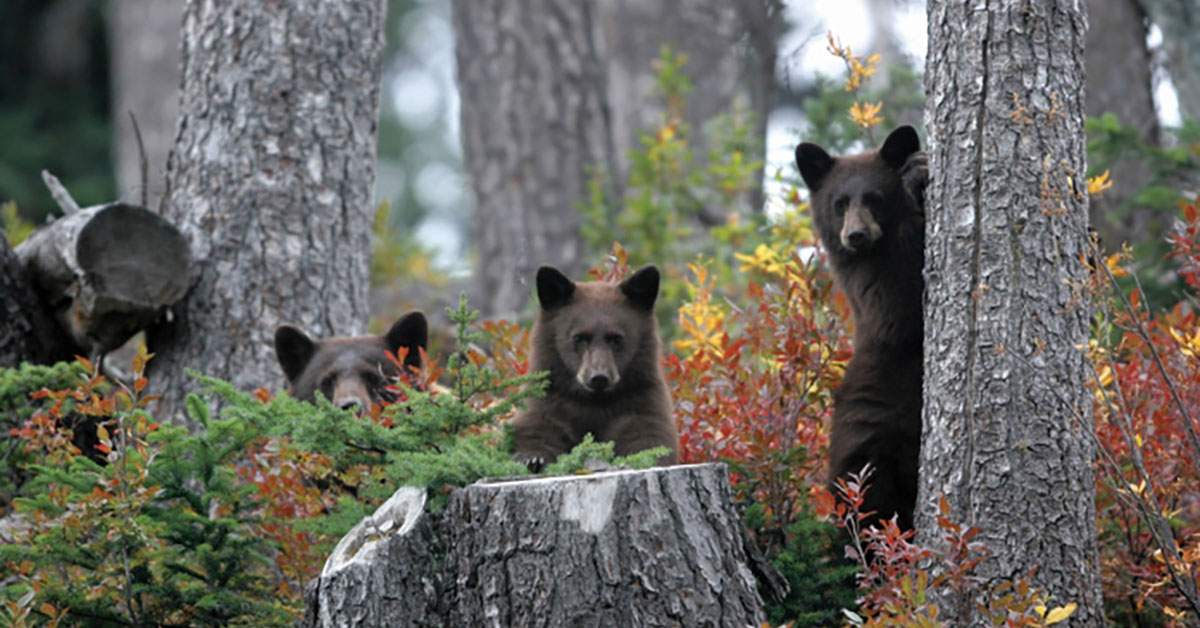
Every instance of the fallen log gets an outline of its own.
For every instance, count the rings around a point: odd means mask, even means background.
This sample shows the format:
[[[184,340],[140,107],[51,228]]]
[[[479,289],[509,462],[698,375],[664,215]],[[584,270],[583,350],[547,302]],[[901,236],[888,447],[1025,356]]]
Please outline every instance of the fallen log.
[[[121,345],[139,330],[149,326],[171,305],[183,297],[190,285],[191,256],[187,241],[178,229],[161,217],[143,208],[119,202],[80,209],[53,176],[43,173],[47,184],[66,215],[36,231],[14,249],[25,274],[43,305],[51,313],[70,344],[51,360],[68,359],[74,354],[97,357]]]
[[[743,547],[742,523],[733,507],[725,465],[707,464],[562,477],[476,483],[453,493],[443,514],[425,512],[425,492],[405,487],[343,538],[307,591],[306,626],[416,626],[445,625],[532,626],[761,626],[764,608]]]

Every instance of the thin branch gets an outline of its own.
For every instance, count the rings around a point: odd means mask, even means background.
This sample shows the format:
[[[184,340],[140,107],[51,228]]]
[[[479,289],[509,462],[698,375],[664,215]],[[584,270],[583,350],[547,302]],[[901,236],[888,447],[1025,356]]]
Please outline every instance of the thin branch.
[[[141,207],[148,208],[148,161],[141,132],[134,114],[131,109],[128,113],[130,118],[135,137],[139,155],[140,185],[141,183]]]
[[[42,170],[41,174],[44,183],[50,191],[52,197],[63,211],[64,215],[69,215],[77,212],[81,209],[78,204],[58,179],[47,170]]]

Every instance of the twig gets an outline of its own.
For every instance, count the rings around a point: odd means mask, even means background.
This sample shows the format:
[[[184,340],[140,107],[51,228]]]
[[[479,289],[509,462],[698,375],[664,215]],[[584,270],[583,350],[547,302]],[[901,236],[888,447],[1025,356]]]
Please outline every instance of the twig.
[[[42,170],[41,174],[44,183],[50,191],[52,197],[63,211],[64,215],[68,215],[73,214],[79,211],[80,207],[70,194],[57,178],[47,170]]]
[[[131,109],[128,113],[130,118],[135,137],[139,155],[140,182],[141,184],[141,207],[148,208],[148,161],[141,132],[134,114]]]

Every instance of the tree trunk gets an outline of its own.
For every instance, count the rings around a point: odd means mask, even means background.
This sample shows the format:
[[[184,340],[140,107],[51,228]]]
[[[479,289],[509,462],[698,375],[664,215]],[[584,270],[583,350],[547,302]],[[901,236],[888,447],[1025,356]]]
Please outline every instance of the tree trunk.
[[[405,487],[341,541],[308,593],[307,626],[381,625],[596,626],[759,626],[763,620],[762,602],[742,547],[743,528],[732,504],[724,465],[695,465],[638,472],[622,471],[579,476],[475,484],[452,494],[446,512],[439,518],[423,512],[424,492]]]
[[[16,367],[22,362],[43,363],[52,361],[52,357],[63,352],[51,315],[43,309],[19,259],[9,245],[4,232],[0,228],[0,368]]]
[[[622,199],[630,149],[639,148],[638,132],[658,125],[661,108],[655,106],[653,62],[665,44],[689,56],[686,69],[695,84],[686,114],[693,133],[693,153],[698,163],[705,163],[707,151],[702,132],[704,123],[739,102],[757,117],[757,136],[762,139],[773,96],[776,39],[779,30],[778,3],[773,0],[740,3],[628,0],[515,2],[504,0],[455,0],[454,19],[463,150],[475,200],[473,227],[477,256],[474,275],[476,303],[487,316],[513,316],[529,299],[531,274],[541,265],[554,265],[571,277],[581,274],[586,252],[579,234],[580,218],[575,207],[586,199],[588,183],[594,168],[608,176],[608,197]],[[758,209],[763,202],[757,186],[745,204]],[[748,32],[750,46],[741,45]]]
[[[111,74],[116,172],[120,198],[150,208],[158,208],[163,192],[167,157],[174,140],[179,100],[180,54],[180,31],[185,0],[122,0],[110,3],[108,24],[112,69]],[[147,178],[142,181],[141,158],[129,115],[130,111],[135,116],[143,139],[147,162]]]
[[[977,569],[984,590],[1001,580],[1021,577],[1038,568],[1031,582],[1057,603],[1079,603],[1071,625],[1103,624],[1096,542],[1090,397],[1085,388],[1086,360],[1079,347],[1087,343],[1089,312],[1083,292],[1087,218],[1083,95],[1086,13],[1081,3],[1065,0],[1030,3],[990,0],[983,5],[966,0],[933,0],[928,4],[929,44],[926,71],[931,183],[927,193],[924,425],[917,521],[919,539],[935,546],[943,542],[936,522],[938,497],[947,496],[955,522],[982,529],[978,538],[992,554]],[[983,622],[967,591],[940,601],[949,626]]]
[[[487,316],[513,316],[523,307],[532,289],[529,280],[540,265],[554,265],[570,276],[580,275],[583,253],[576,204],[585,198],[590,168],[614,163],[604,64],[598,49],[599,34],[592,3],[563,0],[537,2],[502,0],[456,0],[453,6],[463,151],[475,199],[473,234],[478,256],[474,273],[476,304]]]
[[[67,352],[51,357],[55,360],[66,360],[76,354],[97,358],[118,347],[138,331],[151,325],[187,292],[190,257],[187,241],[177,229],[161,217],[143,208],[121,203],[113,203],[74,211],[37,230],[14,250],[43,305],[51,310],[66,344],[70,345]]]
[[[1163,47],[1166,54],[1166,65],[1177,94],[1181,114],[1186,119],[1200,121],[1200,8],[1194,0],[1141,0],[1143,6],[1153,22],[1161,28],[1163,33]]]
[[[193,290],[177,312],[176,325],[150,334],[154,388],[163,396],[159,409],[164,417],[177,416],[191,383],[184,369],[193,369],[228,380],[243,389],[283,384],[270,339],[277,324],[291,321],[319,336],[360,334],[366,325],[370,226],[374,212],[371,194],[374,177],[385,3],[381,0],[335,0],[306,3],[263,3],[252,0],[189,1],[184,16],[181,114],[175,145],[168,167],[166,215],[190,238],[196,268]]]
[[[1093,117],[1112,112],[1121,123],[1133,128],[1142,142],[1153,145],[1159,144],[1159,126],[1153,95],[1151,56],[1146,44],[1147,26],[1146,16],[1137,0],[1088,0],[1089,25],[1086,46],[1086,114]],[[1122,242],[1143,242],[1156,236],[1154,210],[1132,206],[1133,197],[1151,180],[1152,170],[1145,159],[1135,157],[1117,160],[1110,168],[1118,184],[1103,196],[1092,201],[1089,212],[1092,225],[1110,249],[1117,250]]]

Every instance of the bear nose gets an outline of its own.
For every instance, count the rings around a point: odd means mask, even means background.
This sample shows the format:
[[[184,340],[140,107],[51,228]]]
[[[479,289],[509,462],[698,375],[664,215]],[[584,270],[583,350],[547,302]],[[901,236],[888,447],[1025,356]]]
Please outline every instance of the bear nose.
[[[847,236],[848,245],[855,248],[865,245],[867,242],[867,234],[865,230],[859,229],[850,232]]]
[[[338,405],[339,409],[357,411],[362,408],[362,403],[357,399],[348,399],[341,401]]]
[[[593,390],[598,391],[603,391],[609,386],[609,379],[606,375],[598,374],[592,376],[588,381],[588,387]]]

